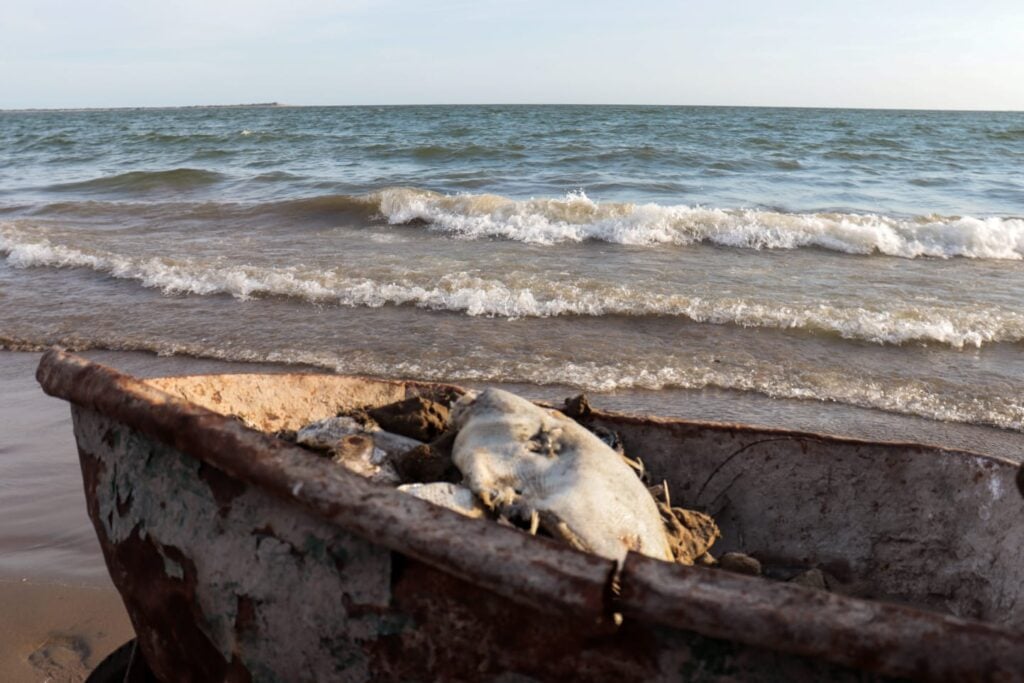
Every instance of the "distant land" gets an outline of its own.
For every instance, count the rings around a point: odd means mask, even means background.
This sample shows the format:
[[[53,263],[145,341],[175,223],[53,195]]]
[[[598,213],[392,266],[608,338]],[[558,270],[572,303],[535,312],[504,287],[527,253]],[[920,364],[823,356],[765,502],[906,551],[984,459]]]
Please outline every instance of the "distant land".
[[[603,103],[556,102],[540,103],[514,102],[438,103],[413,103],[303,104],[292,104],[276,102],[260,102],[255,103],[190,105],[79,107],[60,107],[0,108],[0,113],[79,112],[124,111],[158,111],[223,109],[296,108],[358,108],[363,107],[380,108],[425,107],[593,107],[648,108],[711,109],[803,110],[808,111],[880,111],[905,112],[976,113],[1024,113],[1024,110],[1000,109],[940,109],[885,107],[845,107],[823,106],[766,105],[698,104],[667,104],[663,103],[631,104],[609,102]]]
[[[201,105],[157,106],[93,107],[70,107],[1,109],[0,112],[72,112],[95,111],[127,111],[150,110],[177,110],[200,109],[229,109],[252,108],[274,108],[291,106],[277,102],[265,102],[261,103],[223,104]]]

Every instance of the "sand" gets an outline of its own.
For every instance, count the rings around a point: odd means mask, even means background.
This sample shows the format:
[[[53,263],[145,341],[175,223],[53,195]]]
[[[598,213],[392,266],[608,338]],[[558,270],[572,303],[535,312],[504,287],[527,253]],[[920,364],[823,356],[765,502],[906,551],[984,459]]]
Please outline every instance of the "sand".
[[[134,635],[119,596],[110,582],[86,511],[67,404],[42,395],[33,376],[38,354],[0,353],[0,520],[0,643],[0,680],[12,683],[23,681],[79,681],[110,652]]]
[[[10,683],[45,681],[59,682],[84,680],[106,655],[134,636],[132,629],[119,596],[112,586],[89,586],[57,583],[50,581],[37,582],[25,580],[0,580],[0,678]]]

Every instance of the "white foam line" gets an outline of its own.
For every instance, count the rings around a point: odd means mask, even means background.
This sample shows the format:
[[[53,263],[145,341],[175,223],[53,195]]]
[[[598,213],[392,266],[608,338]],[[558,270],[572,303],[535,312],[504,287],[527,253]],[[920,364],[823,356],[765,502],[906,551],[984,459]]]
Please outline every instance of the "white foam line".
[[[884,344],[900,344],[917,341],[937,342],[958,348],[1024,340],[1024,313],[994,308],[897,305],[884,310],[817,304],[785,304],[727,297],[711,299],[680,294],[664,294],[588,281],[560,282],[525,276],[526,287],[464,273],[453,273],[430,281],[431,285],[346,277],[334,271],[313,271],[290,267],[271,268],[248,265],[226,265],[185,259],[139,258],[57,244],[40,235],[30,235],[9,226],[0,225],[0,249],[13,267],[81,267],[173,294],[226,294],[243,300],[256,296],[288,296],[311,302],[370,307],[410,305],[428,309],[459,312],[475,316],[524,317],[633,315],[681,316],[697,322],[786,329],[795,328]]]

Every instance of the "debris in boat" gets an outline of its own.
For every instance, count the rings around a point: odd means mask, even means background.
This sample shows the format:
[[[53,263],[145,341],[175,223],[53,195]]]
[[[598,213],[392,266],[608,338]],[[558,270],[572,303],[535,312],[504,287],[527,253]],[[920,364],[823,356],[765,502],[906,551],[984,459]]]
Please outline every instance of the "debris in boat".
[[[487,514],[487,510],[471,490],[463,486],[448,482],[432,482],[400,485],[397,490],[405,492],[439,506],[445,507],[472,518],[482,518]]]
[[[328,451],[344,437],[354,434],[359,434],[365,431],[364,427],[350,416],[340,416],[320,420],[304,426],[296,431],[295,443],[313,450]]]
[[[331,457],[336,462],[377,482],[395,485],[402,481],[394,466],[394,460],[397,455],[423,445],[418,441],[382,430],[375,426],[369,427],[348,416],[339,416],[321,420],[297,429],[295,443],[309,449],[319,451]]]
[[[441,436],[447,428],[449,417],[449,408],[443,404],[420,396],[416,396],[405,400],[372,409],[366,411],[382,429],[423,442],[431,442]]]
[[[350,416],[338,416],[320,420],[298,429],[296,441],[299,445],[316,450],[330,450],[335,444],[346,436],[357,434],[372,434],[375,446],[389,454],[396,454],[421,445],[421,441],[380,429],[376,424],[362,424]]]
[[[762,567],[760,562],[756,559],[748,555],[737,552],[729,552],[721,556],[718,560],[718,567],[727,571],[754,576],[759,576],[762,572]]]
[[[558,538],[580,549],[621,560],[629,550],[688,565],[715,565],[709,549],[722,534],[712,518],[704,513],[671,506],[667,482],[645,491],[648,474],[641,459],[627,457],[620,434],[592,421],[593,412],[585,394],[565,400],[565,413],[544,408],[507,392],[494,389],[447,397],[456,404],[450,409],[445,403],[418,396],[383,406],[345,411],[292,432],[282,430],[275,435],[330,456],[333,460],[374,481],[396,485],[405,492],[476,517],[487,515],[501,524]]]
[[[824,573],[819,569],[813,568],[799,574],[789,579],[789,583],[800,585],[810,588],[822,590],[828,590],[828,583]]]
[[[447,432],[440,437],[431,442],[406,451],[396,456],[394,460],[395,469],[405,482],[446,482],[457,483],[462,480],[462,475],[452,461],[451,452],[455,434],[451,432]]]
[[[593,412],[586,394],[579,394],[579,395],[565,399],[562,413],[567,417],[580,421],[590,417]]]
[[[671,562],[674,558],[662,518],[653,498],[622,457],[580,424],[555,410],[547,410],[511,393],[493,388],[461,398],[452,409],[452,425],[458,430],[451,458],[465,477],[465,483],[487,507],[509,517],[531,517],[548,533],[580,549],[621,561],[629,550]]]
[[[401,483],[401,479],[388,457],[388,453],[376,446],[374,436],[369,434],[352,434],[341,439],[329,452],[333,461],[346,467],[350,470],[366,477],[373,481],[385,484],[394,485]]]
[[[584,425],[590,431],[613,450],[621,456],[625,458],[625,450],[621,439],[618,433],[599,425],[594,425],[590,426]],[[638,469],[638,474],[643,480],[644,470],[641,462],[638,468],[631,460],[629,464],[633,465],[635,469]]]
[[[282,429],[272,433],[273,436],[289,443],[297,443],[297,431],[290,429]]]
[[[667,482],[663,480],[662,484],[648,489],[654,498],[665,524],[670,546],[676,562],[687,565],[700,564],[713,564],[714,560],[708,554],[709,549],[721,536],[720,530],[711,516],[700,512],[672,506]]]
[[[585,393],[572,397],[566,398],[563,403],[562,414],[578,422],[595,435],[621,456],[625,457],[625,450],[621,439],[618,433],[601,425],[592,424],[591,418],[593,411]],[[642,462],[638,463],[634,461],[628,460],[629,464],[634,467],[645,481]]]
[[[721,532],[711,516],[697,511],[659,506],[666,523],[669,540],[675,560],[681,564],[692,565],[707,554],[712,545],[721,537]]]

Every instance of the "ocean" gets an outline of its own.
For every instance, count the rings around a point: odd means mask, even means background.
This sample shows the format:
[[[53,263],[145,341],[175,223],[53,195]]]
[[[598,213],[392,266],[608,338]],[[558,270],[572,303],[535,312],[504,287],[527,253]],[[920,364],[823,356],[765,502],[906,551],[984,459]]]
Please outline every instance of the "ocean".
[[[787,425],[881,438],[910,436],[968,447],[985,438],[974,426],[1024,430],[1024,113],[686,107],[550,106],[434,106],[426,107],[266,107],[0,113],[0,347],[32,351],[50,345],[322,368],[331,371],[471,383],[509,383],[550,392],[592,391],[596,403],[646,412],[767,423],[789,414]]]

